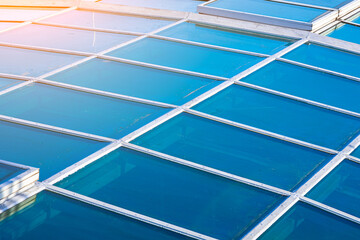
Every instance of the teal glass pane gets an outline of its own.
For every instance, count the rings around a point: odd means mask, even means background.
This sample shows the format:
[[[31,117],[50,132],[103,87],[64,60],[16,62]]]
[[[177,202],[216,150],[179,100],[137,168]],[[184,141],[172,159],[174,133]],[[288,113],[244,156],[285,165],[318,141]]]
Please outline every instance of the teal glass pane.
[[[310,22],[322,14],[323,14],[327,11],[318,9],[299,6],[287,4],[275,2],[263,0],[218,0],[214,2],[207,5],[208,6],[223,9],[242,12],[253,14],[262,15],[273,17],[306,22]]]
[[[283,141],[238,128],[188,114],[181,114],[143,135],[132,141],[132,143],[207,166],[288,190],[292,190],[330,159],[330,155]]]
[[[99,12],[78,10],[73,10],[44,20],[41,22],[46,22],[58,24],[64,24],[80,26],[87,27],[109,29],[126,31],[147,33],[172,23],[171,21],[156,19],[138,17],[130,16],[126,16],[115,14],[111,14]]]
[[[0,121],[0,159],[38,168],[40,168],[40,180],[46,179],[100,149],[106,146],[108,143],[99,142],[67,135],[39,129],[11,123]]]
[[[309,205],[300,202],[298,203],[276,222],[262,235],[258,239],[264,240],[267,239],[271,240],[275,239],[280,240],[285,239],[298,240],[309,239],[307,240],[326,239],[346,239],[348,240],[353,239],[355,240],[359,238],[360,232],[359,225],[340,217]]]
[[[360,120],[354,117],[310,105],[304,103],[248,88],[233,85],[224,90],[196,106],[194,109],[210,114],[280,134],[326,147],[336,149],[340,149],[346,145],[350,140],[360,132]]]
[[[0,222],[0,234],[2,239],[13,240],[35,239],[44,240],[48,239],[57,240],[67,239],[72,240],[86,239],[91,240],[104,239],[108,240],[115,239],[157,239],[161,240],[184,239],[188,239],[180,235],[115,213],[75,200],[47,191],[43,191],[30,200],[23,208]],[[4,212],[0,217],[5,217],[8,212]]]
[[[161,9],[173,10],[177,11],[196,12],[197,8],[197,5],[201,4],[204,2],[201,0],[180,0],[182,1],[176,0],[130,0],[132,1],[126,0],[103,0],[100,2],[105,3],[107,3],[124,5],[140,7],[152,8]]]
[[[220,239],[238,239],[249,227],[257,222],[267,214],[282,198],[281,196],[223,178],[196,170],[164,160],[130,150],[120,148],[84,168],[57,184],[59,186],[115,205],[204,234]]]
[[[291,0],[291,2],[295,2],[300,3],[313,5],[326,7],[333,8],[337,8],[341,6],[347,2],[350,2],[347,0]]]
[[[231,77],[264,59],[258,57],[202,47],[191,45],[168,41],[150,38],[146,38],[137,42],[124,47],[109,53],[112,56],[150,63],[160,65],[186,70],[225,77]]]
[[[168,109],[107,97],[41,84],[33,84],[0,96],[0,113],[6,115],[33,121],[70,129],[109,137],[119,138],[129,133],[165,113]]]
[[[275,61],[257,71],[245,78],[241,79],[241,81],[257,85],[311,100],[326,104],[356,112],[360,112],[360,104],[355,104],[358,100],[360,89],[360,82],[355,81],[318,71],[305,68],[282,62]]]
[[[183,104],[221,83],[221,81],[217,81],[204,78],[197,77],[149,68],[122,63],[99,59],[94,59],[72,68],[68,69],[48,78],[56,81],[107,91],[146,99],[175,104]]]
[[[268,54],[273,54],[283,49],[289,44],[290,40],[287,40],[279,38],[250,33],[248,32],[237,32],[229,30],[212,28],[192,23],[185,22],[165,30],[159,33],[159,35],[175,38],[198,42],[231,48],[244,50],[261,53]]]
[[[0,35],[0,41],[5,42],[35,46],[45,47],[78,51],[89,52],[99,52],[135,38],[135,36],[89,31],[66,28],[55,27],[32,24],[23,27],[8,31]]]
[[[351,155],[356,156],[354,157],[360,158],[360,147],[359,147],[353,151]]]
[[[358,217],[360,217],[360,211],[359,207],[360,201],[360,164],[349,161],[344,161],[324,178],[320,183],[315,186],[307,195],[308,197],[325,204]]]
[[[349,24],[344,24],[343,23],[336,25],[327,35],[327,36],[339,39],[356,43],[360,44],[360,27],[351,25]]]
[[[9,180],[26,171],[27,170],[23,169],[8,165],[0,163],[0,184],[1,184]]]
[[[360,77],[360,68],[357,66],[360,60],[360,56],[352,53],[334,49],[320,46],[313,44],[305,44],[287,54],[283,57],[285,58],[303,63],[330,70],[358,77]]]
[[[3,78],[0,77],[0,90],[4,90],[5,89],[13,86],[23,81],[13,79]]]
[[[47,52],[24,49],[17,48],[13,48],[0,46],[0,56],[2,56],[0,59],[0,72],[25,76],[32,76],[37,77],[44,74],[59,68],[77,61],[84,57],[79,56]]]

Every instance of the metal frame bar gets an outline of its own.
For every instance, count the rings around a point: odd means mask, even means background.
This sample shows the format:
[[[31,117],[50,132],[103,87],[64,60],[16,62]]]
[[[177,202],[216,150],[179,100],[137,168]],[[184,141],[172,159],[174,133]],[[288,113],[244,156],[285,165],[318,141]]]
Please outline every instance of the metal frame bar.
[[[0,159],[0,164],[14,167],[16,168],[25,170],[25,171],[7,180],[0,184],[0,203],[1,203],[14,196],[32,187],[39,178],[39,169],[7,161],[3,160]]]
[[[62,195],[66,197],[80,201],[84,203],[98,207],[115,213],[121,215],[143,222],[150,224],[154,226],[158,227],[186,236],[196,239],[215,240],[214,238],[192,231],[169,223],[152,218],[129,210],[110,204],[89,197],[70,191],[54,186],[49,184],[43,183],[46,190]]]
[[[329,162],[314,175],[297,190],[269,215],[260,223],[247,234],[243,239],[247,240],[250,239],[256,239],[268,229],[280,218],[293,206],[302,199],[304,200],[305,195],[318,183],[324,178],[335,168],[342,162],[345,160],[347,155],[348,155],[356,148],[360,145],[360,135],[359,135],[353,140],[341,151]],[[343,214],[339,214],[340,211],[337,211],[337,215],[348,219],[350,216]],[[315,204],[315,201],[311,200],[312,204],[319,207],[319,208],[324,209],[322,204]],[[307,199],[305,197],[305,202]]]
[[[202,172],[207,172],[207,173],[225,178],[238,182],[265,190],[282,195],[287,196],[291,195],[291,192],[266,184],[253,180],[229,173],[216,169],[204,165],[198,164],[193,162],[166,154],[146,148],[127,142],[123,142],[122,147],[126,148],[149,155],[182,165],[194,169],[196,169]]]

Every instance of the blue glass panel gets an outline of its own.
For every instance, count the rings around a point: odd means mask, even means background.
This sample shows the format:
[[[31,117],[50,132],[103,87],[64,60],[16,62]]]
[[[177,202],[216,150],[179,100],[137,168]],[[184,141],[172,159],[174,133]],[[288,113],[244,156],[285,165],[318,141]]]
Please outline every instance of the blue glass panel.
[[[47,52],[24,49],[17,48],[13,48],[0,46],[0,72],[5,73],[27,76],[34,76],[36,77],[77,61],[84,57],[79,56],[62,54]]]
[[[228,30],[212,28],[192,23],[185,22],[165,30],[159,33],[159,35],[181,39],[198,42],[215,45],[232,48],[267,54],[272,54],[283,49],[289,44],[290,40],[272,37],[267,37],[263,35],[258,34],[254,34],[247,32],[237,32]]]
[[[151,131],[135,139],[133,143],[188,160],[224,171],[272,185],[285,189],[292,190],[315,170],[330,158],[330,155],[255,133],[188,114],[182,114],[163,124]]]
[[[40,168],[40,180],[46,179],[69,166],[82,159],[94,152],[106,146],[107,143],[100,142],[52,132],[11,123],[0,121],[0,159],[14,162],[38,168]]]
[[[230,52],[196,46],[174,42],[150,38],[146,38],[137,42],[124,47],[109,53],[112,56],[161,65],[208,74],[227,77],[231,77],[251,66],[262,60],[262,58]]]
[[[182,1],[176,0],[130,0],[132,1],[126,0],[102,0],[103,3],[119,4],[124,5],[152,8],[163,9],[192,12],[196,12],[197,6],[198,5],[203,3],[202,0],[180,0]]]
[[[354,150],[354,152],[350,155],[356,156],[354,157],[360,158],[360,147],[358,147],[358,148]]]
[[[159,116],[167,111],[167,109],[123,100],[60,88],[42,84],[33,84],[0,96],[0,113],[6,115],[33,121],[71,129],[104,136],[119,138],[129,133]]]
[[[343,108],[351,111],[360,112],[360,104],[356,104],[360,91],[360,84],[359,82],[343,78],[317,71],[282,62],[278,62],[276,61],[255,72],[247,77],[242,79],[242,81],[268,88],[316,101],[337,107]]]
[[[327,11],[323,10],[287,4],[263,0],[218,0],[214,2],[207,5],[207,6],[236,11],[244,12],[248,13],[268,16],[293,20],[305,22],[310,22]]]
[[[107,202],[192,230],[221,239],[235,239],[242,235],[250,225],[255,224],[260,219],[277,203],[281,200],[281,196],[229,180],[150,156],[130,150],[120,148],[69,177],[56,185]]]
[[[27,170],[19,168],[12,166],[11,166],[4,164],[0,163],[0,184],[1,184],[12,178],[13,178],[22,173],[26,171]]]
[[[286,58],[296,61],[315,66],[358,77],[360,77],[360,68],[357,66],[360,60],[360,56],[352,53],[334,49],[320,46],[313,44],[306,44],[283,56]]]
[[[349,24],[344,24],[342,23],[337,25],[330,31],[331,32],[327,35],[330,37],[337,38],[343,40],[352,42],[360,44],[360,27],[351,25]]]
[[[291,209],[264,233],[259,239],[263,240],[267,239],[271,240],[275,239],[280,240],[284,239],[299,240],[308,239],[306,240],[327,239],[345,239],[349,240],[353,239],[355,240],[359,238],[360,233],[360,229],[358,224],[352,222],[304,203],[298,203]]]
[[[114,239],[133,239],[137,240],[144,239],[157,239],[161,240],[184,239],[188,239],[180,235],[133,219],[80,202],[48,191],[45,191],[38,194],[33,198],[29,199],[23,208],[0,222],[0,234],[2,239],[11,240],[17,240],[34,239],[45,240],[49,239],[56,240],[61,240],[66,239],[73,240],[86,239],[90,240],[105,239],[109,240]],[[4,212],[0,217],[4,217],[10,213]],[[14,212],[14,209],[9,210]]]
[[[101,32],[97,32],[73,29],[38,25],[32,24],[6,32],[0,35],[0,41],[27,45],[53,48],[89,52],[99,52],[135,38],[135,36],[116,34]]]
[[[337,167],[318,184],[315,187],[307,196],[315,200],[348,213],[358,217],[360,217],[360,211],[359,207],[360,201],[360,164],[349,161],[344,161]]]
[[[13,86],[14,85],[19,84],[17,83],[21,82],[23,81],[12,79],[4,78],[0,78],[0,90],[2,90]]]
[[[183,104],[221,83],[221,81],[216,81],[208,79],[181,74],[133,65],[99,59],[95,59],[79,65],[52,76],[49,79],[61,82],[112,92],[153,100],[176,104]]]
[[[340,6],[349,1],[343,0],[291,0],[291,2],[296,2],[300,3],[313,5],[327,7],[331,8],[335,8]]]
[[[231,86],[196,106],[195,109],[201,111],[221,117],[263,129],[323,146],[335,149],[341,149],[351,139],[360,132],[360,120],[354,117],[292,100],[240,86]]]
[[[156,19],[138,17],[130,16],[124,16],[116,14],[112,14],[90,11],[74,10],[43,20],[43,22],[47,22],[61,24],[66,24],[87,27],[100,28],[118,30],[136,32],[142,32],[144,33],[153,31],[157,29],[165,26],[172,23],[171,21]]]

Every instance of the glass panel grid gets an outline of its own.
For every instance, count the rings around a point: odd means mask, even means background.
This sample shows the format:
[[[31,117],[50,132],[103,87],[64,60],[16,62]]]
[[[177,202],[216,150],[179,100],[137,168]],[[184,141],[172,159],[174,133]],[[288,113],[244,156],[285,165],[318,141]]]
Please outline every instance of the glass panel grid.
[[[318,166],[322,166],[320,165],[324,162],[318,164],[321,164]],[[347,71],[346,68],[345,71]],[[316,171],[318,171],[317,169]]]

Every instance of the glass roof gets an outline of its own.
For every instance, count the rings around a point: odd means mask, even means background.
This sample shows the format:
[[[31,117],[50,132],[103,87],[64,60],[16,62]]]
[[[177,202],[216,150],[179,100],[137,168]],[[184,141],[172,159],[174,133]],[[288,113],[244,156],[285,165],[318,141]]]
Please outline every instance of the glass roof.
[[[43,0],[36,5],[0,7],[0,239],[246,239],[359,239],[360,171],[360,47],[357,36],[359,25],[359,11],[355,2],[339,0],[325,1],[290,0],[142,1],[114,0],[80,1],[76,7],[61,1]],[[21,175],[23,181],[37,181],[3,203],[1,194]],[[40,170],[40,175],[23,176],[27,169]]]

